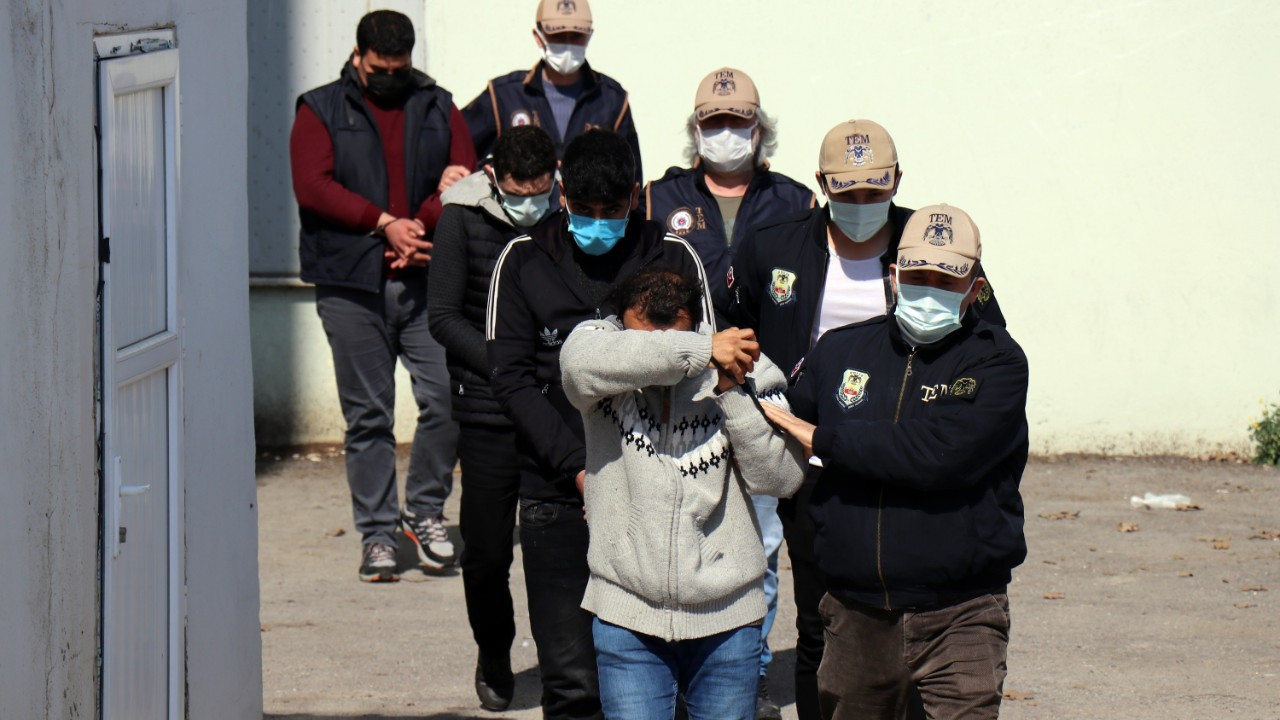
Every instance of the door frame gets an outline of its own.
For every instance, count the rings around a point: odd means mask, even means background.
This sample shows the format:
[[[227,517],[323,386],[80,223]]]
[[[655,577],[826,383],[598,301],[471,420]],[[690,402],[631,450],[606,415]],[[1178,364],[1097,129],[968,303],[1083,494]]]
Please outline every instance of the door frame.
[[[186,619],[185,564],[185,502],[183,468],[183,318],[181,312],[178,229],[180,107],[178,52],[173,28],[95,37],[96,173],[99,238],[96,249],[101,293],[98,347],[99,351],[98,404],[101,437],[99,464],[101,601],[99,611],[101,674],[99,705],[103,720],[121,720],[107,717],[106,699],[113,679],[107,652],[114,638],[110,622],[114,575],[110,565],[119,551],[119,491],[121,479],[115,459],[113,416],[117,365],[130,367],[129,377],[167,367],[168,427],[167,635],[168,639],[167,713],[169,720],[181,720],[185,715],[185,631]],[[115,95],[164,87],[165,217],[166,277],[166,330],[117,352],[112,331],[109,239],[112,225],[107,189],[112,138],[104,130],[104,119],[113,117]]]

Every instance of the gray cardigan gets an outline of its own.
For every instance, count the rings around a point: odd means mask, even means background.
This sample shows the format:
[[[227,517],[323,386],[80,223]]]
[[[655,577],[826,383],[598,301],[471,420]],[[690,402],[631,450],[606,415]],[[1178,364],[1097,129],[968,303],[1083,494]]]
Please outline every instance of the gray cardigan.
[[[711,336],[695,332],[622,330],[616,319],[582,322],[565,342],[560,358],[564,389],[569,400],[583,413],[586,441],[586,508],[590,533],[588,559],[591,575],[582,606],[605,621],[669,641],[704,637],[761,621],[766,611],[762,584],[765,562],[759,528],[749,494],[787,496],[798,490],[803,478],[803,458],[800,446],[771,428],[742,387],[716,395],[717,373],[706,368],[711,355]],[[785,407],[785,377],[763,356],[752,374],[759,398]]]

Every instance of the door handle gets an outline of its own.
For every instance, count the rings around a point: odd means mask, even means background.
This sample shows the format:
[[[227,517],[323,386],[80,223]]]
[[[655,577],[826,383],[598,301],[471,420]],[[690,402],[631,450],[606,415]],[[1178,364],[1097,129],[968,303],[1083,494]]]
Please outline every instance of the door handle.
[[[130,496],[136,496],[146,493],[152,485],[148,484],[146,485],[121,485],[119,488],[119,494],[121,497]]]
[[[126,541],[127,529],[121,524],[122,512],[122,506],[121,497],[136,496],[144,494],[150,490],[152,484],[140,485],[127,485],[122,482],[122,458],[116,455],[113,459],[113,470],[111,480],[111,484],[114,489],[113,497],[115,513],[112,519],[116,527],[105,533],[110,544],[112,558],[118,557],[121,550],[120,546]]]

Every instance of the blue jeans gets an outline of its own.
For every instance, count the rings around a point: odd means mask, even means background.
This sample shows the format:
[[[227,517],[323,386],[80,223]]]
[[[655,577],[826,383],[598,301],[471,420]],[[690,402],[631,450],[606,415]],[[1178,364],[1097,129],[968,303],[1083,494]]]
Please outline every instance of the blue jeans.
[[[762,535],[763,547],[767,562],[766,572],[764,578],[764,590],[767,607],[767,611],[760,634],[760,656],[759,675],[764,677],[772,658],[772,654],[767,641],[777,613],[778,599],[778,566],[779,552],[783,539],[783,526],[778,514],[778,499],[770,496],[751,496]]]
[[[747,626],[702,638],[669,642],[596,619],[592,627],[599,673],[601,703],[607,720],[671,720],[675,716],[677,692],[684,694],[689,720],[753,720],[755,715],[760,627]]]

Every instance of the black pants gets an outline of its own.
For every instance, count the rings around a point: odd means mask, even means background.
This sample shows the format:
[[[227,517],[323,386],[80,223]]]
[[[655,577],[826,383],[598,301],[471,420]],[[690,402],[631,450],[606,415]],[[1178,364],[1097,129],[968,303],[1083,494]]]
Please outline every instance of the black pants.
[[[797,609],[796,625],[798,633],[795,654],[795,694],[798,720],[819,720],[822,716],[819,705],[818,672],[824,653],[824,621],[818,607],[826,593],[826,583],[814,557],[815,528],[809,511],[810,501],[819,472],[817,468],[809,467],[803,486],[792,498],[780,500],[778,510],[792,566],[794,595]],[[907,696],[907,720],[921,720],[925,718],[919,692],[912,685]]]
[[[545,720],[598,720],[602,718],[592,627],[592,615],[580,607],[590,573],[587,564],[588,530],[581,505],[522,501],[520,507],[520,534],[531,627],[536,644],[542,685],[542,706]]]
[[[464,545],[460,562],[468,617],[477,646],[484,655],[500,657],[508,654],[515,636],[514,609],[509,585],[510,569],[513,559],[513,537],[519,486],[519,461],[512,427],[463,423],[460,427],[458,454],[461,467],[460,527]]]

